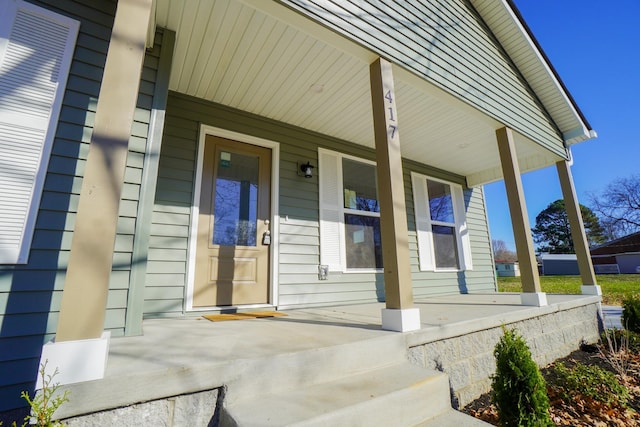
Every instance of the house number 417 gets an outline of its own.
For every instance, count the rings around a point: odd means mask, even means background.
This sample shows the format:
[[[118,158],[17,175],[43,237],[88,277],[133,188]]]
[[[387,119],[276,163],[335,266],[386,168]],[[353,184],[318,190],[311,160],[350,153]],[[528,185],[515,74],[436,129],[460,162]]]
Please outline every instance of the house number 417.
[[[394,138],[396,134],[397,130],[397,126],[395,108],[393,101],[393,94],[391,90],[389,90],[385,93],[384,97],[386,101],[388,113],[387,117],[388,129],[390,132],[390,138]]]

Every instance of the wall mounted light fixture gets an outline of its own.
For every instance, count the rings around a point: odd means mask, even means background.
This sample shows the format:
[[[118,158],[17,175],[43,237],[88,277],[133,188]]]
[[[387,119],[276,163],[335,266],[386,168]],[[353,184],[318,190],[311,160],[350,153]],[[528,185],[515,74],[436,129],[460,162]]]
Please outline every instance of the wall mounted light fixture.
[[[305,177],[306,178],[312,178],[314,166],[311,165],[309,161],[307,161],[306,164],[298,163],[299,167],[299,171],[298,174]]]

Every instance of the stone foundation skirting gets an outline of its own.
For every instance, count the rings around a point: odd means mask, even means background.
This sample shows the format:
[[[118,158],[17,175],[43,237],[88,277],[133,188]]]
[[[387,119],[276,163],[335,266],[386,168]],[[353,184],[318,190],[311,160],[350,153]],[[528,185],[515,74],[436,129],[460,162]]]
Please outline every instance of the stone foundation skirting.
[[[479,322],[478,330],[461,335],[428,340],[429,333],[414,334],[409,341],[408,357],[413,364],[442,371],[449,375],[453,406],[458,409],[463,407],[484,393],[489,392],[491,388],[491,377],[495,371],[494,347],[503,334],[502,325],[510,329],[516,329],[525,339],[537,364],[542,367],[577,350],[582,342],[594,343],[598,341],[600,331],[599,304],[591,304],[560,310],[554,310],[534,317],[496,324],[483,325]],[[420,342],[420,336],[425,338],[424,342]]]
[[[206,391],[140,403],[125,407],[112,409],[63,420],[68,427],[117,426],[155,426],[172,427],[195,426],[218,426],[218,413],[222,394],[218,388]]]

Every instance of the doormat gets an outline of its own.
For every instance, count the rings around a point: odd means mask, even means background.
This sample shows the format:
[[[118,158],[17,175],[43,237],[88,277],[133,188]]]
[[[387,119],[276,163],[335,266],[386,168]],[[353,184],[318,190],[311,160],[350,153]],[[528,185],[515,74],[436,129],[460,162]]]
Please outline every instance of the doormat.
[[[215,314],[203,315],[202,317],[208,320],[215,322],[236,320],[253,319],[261,318],[280,317],[284,317],[288,315],[282,312],[272,311],[262,311],[260,312],[232,313],[230,314]]]

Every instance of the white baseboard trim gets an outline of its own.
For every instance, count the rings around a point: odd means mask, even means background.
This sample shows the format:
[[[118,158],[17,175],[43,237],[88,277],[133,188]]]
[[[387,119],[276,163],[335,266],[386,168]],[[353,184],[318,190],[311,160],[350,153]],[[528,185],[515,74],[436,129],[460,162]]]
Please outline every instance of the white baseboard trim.
[[[36,389],[42,389],[44,381],[40,368],[46,361],[45,378],[50,378],[58,368],[58,372],[53,378],[52,382],[62,385],[100,379],[104,378],[109,348],[110,332],[103,332],[101,338],[72,341],[55,342],[55,339],[47,343],[43,346],[37,378]]]

